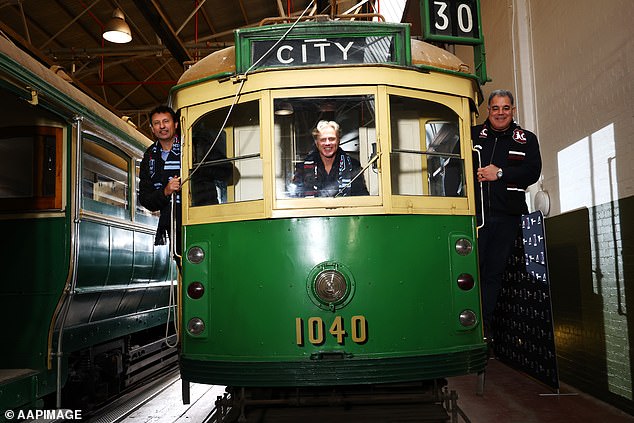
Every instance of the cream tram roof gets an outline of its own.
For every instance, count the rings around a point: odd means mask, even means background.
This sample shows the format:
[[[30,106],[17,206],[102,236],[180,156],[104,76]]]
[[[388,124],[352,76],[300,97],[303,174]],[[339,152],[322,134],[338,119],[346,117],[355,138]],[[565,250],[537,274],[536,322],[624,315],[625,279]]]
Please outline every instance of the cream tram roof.
[[[428,66],[456,72],[469,73],[469,66],[463,62],[456,56],[447,51],[425,42],[413,39],[411,41],[411,53],[412,65],[417,66]],[[183,73],[177,85],[188,83],[215,75],[228,73],[232,74],[236,72],[235,47],[232,46],[215,52],[204,58]]]
[[[114,113],[70,83],[70,79],[60,67],[47,68],[27,54],[6,37],[0,36],[0,77],[15,85],[26,99],[30,99],[29,92],[36,91],[40,105],[44,104],[60,113],[68,116],[79,115],[98,123],[99,126],[108,126],[126,135],[127,139],[136,141],[139,145],[134,146],[139,149],[144,149],[153,142],[135,128],[130,122],[118,117]],[[116,136],[112,141],[126,152],[129,147],[129,143],[120,141]]]

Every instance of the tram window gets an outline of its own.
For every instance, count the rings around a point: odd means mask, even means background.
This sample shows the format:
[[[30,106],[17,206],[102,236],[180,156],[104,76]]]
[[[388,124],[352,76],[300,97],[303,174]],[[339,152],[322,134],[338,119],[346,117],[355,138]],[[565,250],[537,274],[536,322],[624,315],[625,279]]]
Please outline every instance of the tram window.
[[[205,114],[192,126],[192,151],[193,168],[189,169],[191,206],[200,206],[263,199],[263,168],[260,150],[259,104],[255,100],[242,104],[235,105],[223,129],[223,124],[229,112],[229,107],[218,109]]]
[[[29,210],[62,209],[62,128],[30,126],[28,127],[4,127],[0,140],[0,204],[3,210]]]
[[[135,171],[136,179],[135,183],[136,191],[136,203],[135,218],[137,222],[153,225],[157,225],[157,220],[160,215],[160,211],[151,211],[142,206],[138,200],[139,196],[140,176],[140,166],[141,160],[137,159],[135,162]]]
[[[129,161],[122,156],[93,141],[84,138],[82,144],[82,204],[85,209],[122,218],[129,218],[128,207],[128,166]]]
[[[394,96],[390,96],[392,150],[390,155],[392,194],[403,195],[461,197],[465,196],[464,171],[464,162],[460,155],[460,141],[458,119],[457,115],[444,105],[424,100]]]
[[[275,118],[274,150],[275,160],[276,195],[278,199],[290,198],[331,197],[354,195],[378,195],[379,189],[378,171],[370,163],[376,150],[375,105],[373,95],[352,96],[306,97],[298,98],[283,98],[274,100]],[[328,177],[322,167],[312,132],[321,120],[337,122],[341,132],[339,147],[351,160],[347,166],[345,155],[332,169]]]

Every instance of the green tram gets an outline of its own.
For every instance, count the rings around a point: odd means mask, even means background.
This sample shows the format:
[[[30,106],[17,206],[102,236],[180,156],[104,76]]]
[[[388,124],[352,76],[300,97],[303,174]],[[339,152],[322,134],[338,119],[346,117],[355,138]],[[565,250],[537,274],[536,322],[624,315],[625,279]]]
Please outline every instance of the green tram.
[[[3,238],[0,248],[2,279],[0,286],[0,319],[3,323],[0,375],[0,421],[20,418],[18,412],[62,407],[87,412],[93,406],[118,393],[155,369],[177,361],[175,334],[166,341],[166,325],[170,315],[169,300],[172,281],[168,247],[153,246],[157,217],[149,214],[136,203],[137,163],[151,141],[130,125],[73,86],[63,72],[57,73],[36,61],[6,38],[0,36],[0,94],[3,116],[0,134],[0,228]]]
[[[476,243],[476,224],[470,131],[481,96],[478,80],[458,58],[444,50],[411,38],[407,24],[338,21],[270,25],[236,31],[236,45],[213,53],[186,71],[172,93],[172,103],[180,114],[183,142],[183,277],[179,303],[182,326],[180,364],[186,402],[191,382],[241,387],[291,387],[370,384],[428,380],[483,371],[488,356],[481,323]],[[366,195],[300,195],[294,175],[315,145],[311,130],[322,120],[338,122],[341,130],[340,147],[362,164],[359,174],[367,188]],[[215,168],[231,163],[232,177],[211,181]]]

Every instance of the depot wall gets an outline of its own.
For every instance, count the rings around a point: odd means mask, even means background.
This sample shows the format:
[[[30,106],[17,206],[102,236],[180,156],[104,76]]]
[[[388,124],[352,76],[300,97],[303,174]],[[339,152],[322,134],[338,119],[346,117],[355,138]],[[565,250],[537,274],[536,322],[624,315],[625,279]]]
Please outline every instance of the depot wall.
[[[634,116],[634,28],[634,2],[627,0],[600,2],[592,0],[565,1],[537,0],[480,0],[487,55],[488,75],[493,80],[482,88],[486,97],[495,88],[511,89],[517,96],[517,122],[538,134],[543,160],[543,181],[530,189],[531,209],[535,192],[542,189],[548,192],[551,202],[546,228],[557,345],[561,380],[634,414],[632,386],[634,364],[634,316],[634,292],[630,288],[634,274],[634,229],[631,223],[634,210]],[[482,104],[479,122],[486,118],[486,106]]]

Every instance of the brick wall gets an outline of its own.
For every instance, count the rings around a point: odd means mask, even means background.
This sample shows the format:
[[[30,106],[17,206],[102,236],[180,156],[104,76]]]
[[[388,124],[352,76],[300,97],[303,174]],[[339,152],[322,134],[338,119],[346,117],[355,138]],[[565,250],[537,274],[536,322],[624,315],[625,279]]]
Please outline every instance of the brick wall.
[[[546,219],[546,235],[560,380],[616,406],[634,415],[633,387],[634,361],[634,289],[632,283],[634,276],[634,206],[634,195],[624,199],[590,208],[583,208]]]

